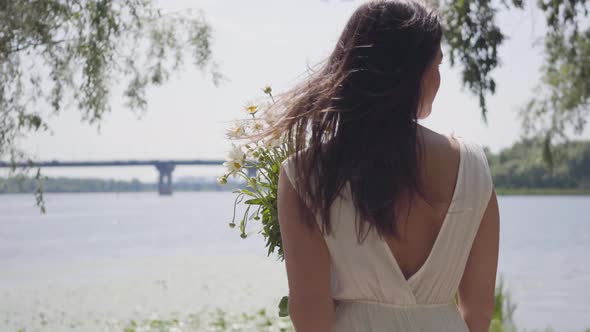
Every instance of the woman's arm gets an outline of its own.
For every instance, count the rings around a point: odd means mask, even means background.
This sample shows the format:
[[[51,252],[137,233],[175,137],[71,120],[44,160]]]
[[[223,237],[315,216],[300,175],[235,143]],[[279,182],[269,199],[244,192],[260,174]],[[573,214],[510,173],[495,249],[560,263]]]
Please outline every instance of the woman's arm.
[[[288,305],[290,317],[297,332],[326,332],[331,331],[334,317],[334,305],[331,295],[330,272],[330,256],[325,241],[315,220],[313,230],[302,222],[302,218],[314,218],[299,196],[286,175],[284,168],[282,168],[279,178],[278,201],[278,214],[289,288],[289,300]]]
[[[499,214],[497,200],[495,192],[493,192],[474,240],[459,288],[459,307],[464,319],[469,327],[470,332],[488,332],[494,309],[494,296],[498,257],[499,241]]]

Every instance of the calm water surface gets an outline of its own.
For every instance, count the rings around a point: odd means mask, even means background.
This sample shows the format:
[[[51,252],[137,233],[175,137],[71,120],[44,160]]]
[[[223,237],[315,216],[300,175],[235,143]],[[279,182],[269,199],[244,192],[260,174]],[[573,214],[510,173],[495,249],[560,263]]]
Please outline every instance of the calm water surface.
[[[169,197],[159,197],[156,193],[94,194],[46,194],[48,214],[40,216],[32,195],[0,195],[0,266],[13,268],[41,265],[63,266],[75,261],[88,261],[110,259],[123,261],[163,255],[177,256],[196,255],[200,256],[265,255],[262,238],[255,235],[245,240],[240,239],[237,230],[227,227],[232,215],[233,193],[179,193]],[[590,326],[590,197],[517,196],[499,198],[501,217],[501,236],[499,274],[505,281],[517,306],[514,314],[518,326],[532,330],[551,326],[557,331],[582,331]],[[0,287],[8,288],[20,286],[35,279],[25,275],[3,274],[0,268]],[[61,282],[81,283],[100,277],[81,272],[64,275]],[[249,230],[255,234],[258,225],[253,225]],[[284,278],[284,274],[277,274],[276,278]],[[249,278],[247,270],[243,278]]]

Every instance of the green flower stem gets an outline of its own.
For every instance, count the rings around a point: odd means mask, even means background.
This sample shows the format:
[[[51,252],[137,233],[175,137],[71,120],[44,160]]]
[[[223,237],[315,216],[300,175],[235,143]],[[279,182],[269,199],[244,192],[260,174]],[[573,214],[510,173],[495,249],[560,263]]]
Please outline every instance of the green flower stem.
[[[263,194],[265,193],[261,193],[259,189],[257,187],[253,189],[257,195],[258,194],[260,196],[252,196],[255,198],[259,199],[264,203],[262,204],[258,204],[262,206],[263,205],[268,208],[270,205],[267,199],[266,200],[266,195]]]
[[[249,177],[243,170],[243,168],[245,168],[244,166],[241,171],[234,173],[237,175],[241,177],[245,180],[246,180],[246,182],[248,181]]]
[[[277,160],[271,156],[268,152],[269,151],[262,151],[263,156],[265,160],[268,162],[264,164],[271,165],[279,164],[278,160]],[[273,182],[271,181],[269,180],[269,182]]]
[[[232,224],[235,224],[235,220],[236,208],[237,204],[238,204],[242,201],[243,197],[244,194],[238,194],[234,202],[234,206],[232,220]],[[239,202],[238,200],[239,198]]]
[[[247,215],[252,205],[249,205],[246,209],[246,210],[243,217],[241,221],[240,228],[243,237],[244,236],[245,238],[246,232],[245,234],[245,229],[247,225]]]
[[[263,172],[258,172],[258,173],[263,175],[269,183],[273,183],[273,181]],[[257,165],[253,163],[251,167],[244,167],[247,168],[251,168],[253,167],[259,169],[265,169],[265,167],[260,167],[258,166],[262,163],[258,163],[258,165]],[[248,180],[248,178],[245,179]]]
[[[262,172],[258,172],[261,174],[265,177],[268,182],[268,183],[272,183],[273,182],[268,176],[268,175]]]
[[[248,195],[254,198],[260,199],[263,203],[263,204],[266,208],[270,208],[271,206],[270,202],[266,199],[266,194],[260,191],[258,187],[258,186],[251,187],[257,195]],[[249,178],[245,172],[241,171],[239,173],[235,173],[243,177],[247,182]],[[239,202],[238,203],[234,203],[234,210],[235,212],[235,207]],[[246,194],[242,192],[242,195]]]

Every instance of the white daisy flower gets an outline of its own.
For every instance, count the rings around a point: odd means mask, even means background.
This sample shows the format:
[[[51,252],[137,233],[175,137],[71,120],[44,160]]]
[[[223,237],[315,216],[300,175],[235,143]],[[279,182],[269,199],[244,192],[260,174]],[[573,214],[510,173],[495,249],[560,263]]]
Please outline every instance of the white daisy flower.
[[[235,177],[237,172],[243,168],[243,163],[240,161],[234,160],[236,161],[227,161],[223,163],[230,175],[231,175],[234,177]]]
[[[232,148],[227,155],[226,160],[223,164],[227,169],[230,174],[235,177],[235,173],[242,169],[244,165],[245,159],[245,155],[241,147],[236,145],[232,144]]]
[[[255,102],[251,101],[249,102],[247,102],[244,106],[244,110],[245,110],[247,114],[254,115],[258,112],[259,108],[259,107]]]
[[[238,145],[232,144],[232,147],[228,153],[226,159],[226,161],[235,161],[233,160],[241,161],[245,158],[245,154],[242,149],[242,147]]]
[[[264,122],[260,120],[256,119],[252,121],[251,121],[249,126],[252,131],[256,133],[262,131],[265,127]]]
[[[239,138],[246,134],[246,130],[245,125],[242,121],[235,121],[232,125],[229,130],[226,131],[226,136],[229,138]]]

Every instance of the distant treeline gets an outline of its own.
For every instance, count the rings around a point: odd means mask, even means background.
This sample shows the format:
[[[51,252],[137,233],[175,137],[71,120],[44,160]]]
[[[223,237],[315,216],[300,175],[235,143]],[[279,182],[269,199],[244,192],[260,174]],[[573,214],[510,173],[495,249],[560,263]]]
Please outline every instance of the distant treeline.
[[[523,140],[506,149],[502,150],[495,155],[486,150],[496,189],[502,193],[520,193],[524,194],[543,193],[551,194],[568,193],[590,193],[590,141],[574,141],[555,146],[553,150],[553,171],[549,168],[542,158],[542,145],[539,141]]]
[[[553,151],[554,166],[552,172],[542,159],[542,144],[531,140],[524,140],[495,154],[486,149],[488,159],[497,191],[501,194],[590,194],[590,141],[576,141],[556,146]],[[157,183],[143,183],[136,179],[129,181],[94,179],[81,179],[61,177],[47,179],[43,183],[43,192],[130,192],[157,191]],[[226,191],[245,186],[243,182],[231,181],[226,185],[220,187],[215,178],[190,178],[180,179],[174,183],[174,191]],[[0,178],[0,193],[31,193],[35,191],[37,184],[35,180],[30,178]]]
[[[85,178],[49,177],[42,182],[43,191],[48,193],[55,192],[75,193],[78,192],[143,192],[150,191],[155,192],[159,189],[157,183],[144,183],[136,179],[129,181]],[[174,182],[173,187],[173,191],[219,191],[232,190],[243,185],[243,183],[229,181],[227,185],[220,186],[214,178],[191,181],[182,181]],[[33,193],[36,189],[38,185],[37,181],[33,178],[20,178],[12,177],[7,179],[0,177],[0,193]]]

